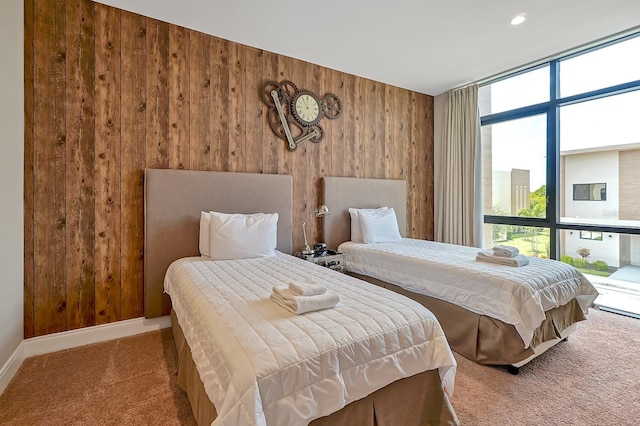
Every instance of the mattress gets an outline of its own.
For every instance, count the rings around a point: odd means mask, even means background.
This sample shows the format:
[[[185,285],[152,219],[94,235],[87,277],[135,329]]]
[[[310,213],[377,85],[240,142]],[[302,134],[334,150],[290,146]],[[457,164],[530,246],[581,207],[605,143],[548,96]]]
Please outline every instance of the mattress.
[[[175,313],[191,352],[206,393],[219,412],[214,424],[279,425],[301,425],[331,413],[397,380],[429,370],[437,370],[447,393],[453,392],[456,363],[440,326],[433,314],[417,302],[342,274],[279,252],[276,257],[227,261],[213,261],[202,258],[183,258],[172,263],[165,277],[165,291],[170,295]],[[333,308],[295,316],[269,300],[272,287],[311,277],[340,295],[340,303]]]
[[[406,290],[436,298],[462,307],[472,312],[494,318],[514,326],[527,348],[529,346],[535,331],[545,319],[545,312],[564,305],[574,298],[585,313],[599,294],[587,278],[572,266],[554,260],[535,258],[529,258],[529,266],[515,267],[476,261],[477,248],[405,238],[401,242],[389,243],[363,244],[348,242],[339,245],[339,251],[345,253],[345,267],[349,271],[395,284]]]

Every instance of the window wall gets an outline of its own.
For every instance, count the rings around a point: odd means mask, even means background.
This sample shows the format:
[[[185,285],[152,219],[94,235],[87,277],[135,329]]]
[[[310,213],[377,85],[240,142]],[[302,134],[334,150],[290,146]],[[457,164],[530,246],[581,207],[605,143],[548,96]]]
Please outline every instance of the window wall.
[[[479,91],[482,137],[485,228],[485,246],[507,244],[519,247],[525,254],[558,259],[580,266],[589,271],[599,271],[600,276],[611,275],[626,266],[637,266],[640,281],[640,36],[634,34],[585,51],[559,58],[482,86]]]

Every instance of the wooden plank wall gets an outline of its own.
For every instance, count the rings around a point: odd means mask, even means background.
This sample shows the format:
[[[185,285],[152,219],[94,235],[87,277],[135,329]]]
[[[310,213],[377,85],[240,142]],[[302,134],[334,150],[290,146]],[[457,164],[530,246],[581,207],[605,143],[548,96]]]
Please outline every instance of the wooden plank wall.
[[[250,47],[85,0],[25,0],[25,322],[25,338],[143,316],[143,173],[144,167],[289,174],[294,176],[294,223],[301,223],[320,202],[320,176],[339,176],[406,179],[408,190],[408,227],[410,236],[427,239],[433,238],[433,97],[427,96]],[[267,108],[259,97],[259,86],[265,80],[291,80],[301,89],[310,89],[320,96],[328,92],[338,94],[344,102],[344,115],[336,120],[322,120],[327,136],[320,144],[307,144],[292,153],[272,132],[266,118]],[[322,240],[319,222],[310,219],[307,228],[312,241]],[[302,227],[294,226],[294,247],[302,247]]]

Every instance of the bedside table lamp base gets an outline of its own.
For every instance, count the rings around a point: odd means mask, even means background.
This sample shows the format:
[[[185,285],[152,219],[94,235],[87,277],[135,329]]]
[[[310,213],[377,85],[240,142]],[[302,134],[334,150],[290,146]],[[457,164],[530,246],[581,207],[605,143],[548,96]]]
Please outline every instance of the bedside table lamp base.
[[[314,252],[309,245],[306,233],[306,220],[302,222],[302,226],[304,239],[304,247],[302,251],[302,255],[310,255],[314,253]],[[318,208],[313,210],[312,212],[316,217],[320,218],[330,214],[328,207],[326,205],[322,205]]]
[[[302,225],[304,240],[304,247],[302,251],[303,256],[304,255],[309,255],[313,254],[313,249],[312,251],[308,243],[306,232],[306,221],[302,221]]]

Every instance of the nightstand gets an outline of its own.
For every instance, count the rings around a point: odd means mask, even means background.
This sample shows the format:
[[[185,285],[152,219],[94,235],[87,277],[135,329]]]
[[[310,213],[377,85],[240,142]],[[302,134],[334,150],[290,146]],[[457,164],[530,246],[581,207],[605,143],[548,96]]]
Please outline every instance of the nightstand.
[[[344,254],[339,252],[335,254],[321,256],[305,255],[300,252],[294,253],[298,257],[313,263],[338,271],[344,271]]]

